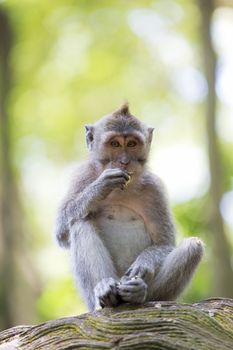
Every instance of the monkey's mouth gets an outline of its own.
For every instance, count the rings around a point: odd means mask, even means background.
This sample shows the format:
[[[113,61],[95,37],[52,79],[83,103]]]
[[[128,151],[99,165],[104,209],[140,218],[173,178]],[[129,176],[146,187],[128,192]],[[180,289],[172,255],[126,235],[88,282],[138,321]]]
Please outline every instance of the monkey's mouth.
[[[137,169],[133,166],[134,165],[130,163],[128,164],[122,164],[118,162],[112,162],[109,167],[109,168],[116,169],[116,168],[120,169],[125,172],[129,175],[132,176],[134,172],[135,174],[137,171]]]
[[[126,165],[121,165],[120,163],[119,168],[122,170],[128,172],[127,168],[129,167]]]
[[[131,167],[130,164],[124,164],[117,162],[112,162],[111,167],[113,168],[117,168],[122,170],[123,171],[130,172],[129,168]]]

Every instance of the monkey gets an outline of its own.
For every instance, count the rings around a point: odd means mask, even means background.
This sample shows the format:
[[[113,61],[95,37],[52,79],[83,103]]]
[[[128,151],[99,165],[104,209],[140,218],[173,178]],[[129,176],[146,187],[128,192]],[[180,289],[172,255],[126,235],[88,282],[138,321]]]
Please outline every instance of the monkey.
[[[89,155],[88,160],[76,169],[68,191],[59,207],[54,231],[56,239],[61,247],[70,249],[71,262],[75,280],[87,306],[90,311],[103,307],[113,307],[123,303],[139,304],[149,301],[168,301],[177,299],[191,279],[204,253],[204,244],[198,237],[191,237],[184,239],[178,247],[175,242],[176,232],[175,225],[168,202],[166,190],[161,179],[150,171],[147,164],[154,129],[148,127],[130,112],[128,103],[126,103],[110,114],[102,118],[93,125],[86,125],[86,141]]]

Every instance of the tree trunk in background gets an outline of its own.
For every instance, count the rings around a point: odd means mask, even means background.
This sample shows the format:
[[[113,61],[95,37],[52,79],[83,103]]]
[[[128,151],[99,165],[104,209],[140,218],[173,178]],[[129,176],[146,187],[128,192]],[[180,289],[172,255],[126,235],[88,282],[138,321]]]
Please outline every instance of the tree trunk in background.
[[[27,256],[25,252],[22,222],[22,210],[19,199],[14,173],[12,166],[12,151],[11,122],[7,110],[7,101],[11,85],[11,72],[9,64],[12,45],[12,33],[10,24],[6,13],[0,6],[0,169],[1,173],[0,178],[0,329],[9,327],[18,323],[32,322],[34,318],[33,309],[33,300],[32,289],[30,283],[31,278],[28,274],[30,273],[30,263],[26,262]]]
[[[1,183],[0,188],[1,192],[0,201],[0,225],[1,223],[0,232],[1,245],[0,256],[0,282],[1,280],[0,289],[0,324],[1,328],[6,327],[12,324],[10,306],[9,293],[8,288],[9,290],[12,280],[12,263],[11,259],[12,243],[12,235],[10,227],[8,223],[10,214],[10,205],[11,197],[10,193],[12,186],[12,174],[10,160],[9,121],[6,110],[6,101],[9,89],[10,89],[10,70],[8,64],[10,49],[11,47],[12,37],[8,21],[3,12],[0,12],[0,89],[0,119],[1,123],[0,128],[1,154],[0,162],[1,170]]]
[[[203,49],[204,63],[204,67],[208,88],[208,94],[206,104],[206,133],[207,137],[210,175],[209,208],[210,216],[210,231],[213,236],[213,260],[214,288],[215,296],[233,297],[233,270],[231,264],[230,244],[228,242],[224,230],[223,220],[220,213],[219,206],[223,194],[222,183],[222,166],[216,130],[216,103],[217,101],[215,88],[216,80],[216,55],[213,48],[211,34],[211,20],[214,9],[214,0],[198,0],[201,17],[201,30]]]

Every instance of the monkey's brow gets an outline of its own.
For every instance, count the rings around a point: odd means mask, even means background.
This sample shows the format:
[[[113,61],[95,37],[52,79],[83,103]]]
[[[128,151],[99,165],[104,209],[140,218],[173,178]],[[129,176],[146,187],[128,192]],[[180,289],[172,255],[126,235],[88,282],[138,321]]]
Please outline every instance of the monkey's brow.
[[[108,144],[110,141],[116,137],[130,138],[130,137],[135,139],[140,144],[144,144],[145,141],[143,137],[140,132],[134,131],[136,132],[127,133],[126,131],[125,133],[119,132],[110,132],[106,133],[106,136],[104,140],[104,144]]]

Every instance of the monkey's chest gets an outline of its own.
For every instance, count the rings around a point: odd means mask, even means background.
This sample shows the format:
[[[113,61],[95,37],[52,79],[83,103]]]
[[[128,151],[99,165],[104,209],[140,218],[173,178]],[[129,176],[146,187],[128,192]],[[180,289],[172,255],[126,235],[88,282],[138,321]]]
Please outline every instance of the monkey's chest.
[[[110,205],[102,208],[98,214],[98,217],[96,222],[100,231],[100,235],[111,255],[115,264],[118,273],[122,275],[142,251],[146,248],[151,245],[151,240],[149,235],[147,232],[143,219],[135,212],[129,208],[118,205]]]

